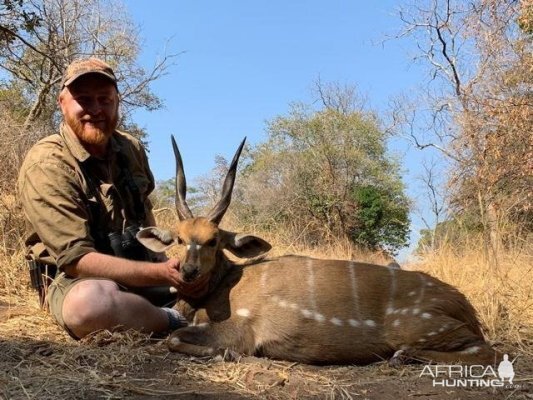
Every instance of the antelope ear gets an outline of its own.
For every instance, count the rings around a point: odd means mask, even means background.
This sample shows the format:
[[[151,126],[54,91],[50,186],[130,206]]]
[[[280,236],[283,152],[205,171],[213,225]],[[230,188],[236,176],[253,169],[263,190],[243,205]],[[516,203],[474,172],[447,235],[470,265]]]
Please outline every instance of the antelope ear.
[[[256,236],[244,234],[238,234],[221,230],[222,236],[222,243],[223,247],[235,255],[240,258],[253,258],[264,254],[270,250],[272,246],[266,241]]]
[[[165,251],[171,247],[176,244],[176,240],[173,235],[170,231],[160,229],[156,227],[147,227],[142,229],[138,232],[136,236],[137,240],[147,248],[157,253],[160,253]]]

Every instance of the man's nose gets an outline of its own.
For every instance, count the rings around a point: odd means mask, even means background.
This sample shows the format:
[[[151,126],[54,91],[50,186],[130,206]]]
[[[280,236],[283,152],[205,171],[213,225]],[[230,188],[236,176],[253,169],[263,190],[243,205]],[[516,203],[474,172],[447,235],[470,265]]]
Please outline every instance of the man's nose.
[[[86,105],[86,110],[89,114],[93,115],[97,115],[101,113],[102,109],[102,105],[98,100],[94,100],[90,102],[89,102],[87,106]]]

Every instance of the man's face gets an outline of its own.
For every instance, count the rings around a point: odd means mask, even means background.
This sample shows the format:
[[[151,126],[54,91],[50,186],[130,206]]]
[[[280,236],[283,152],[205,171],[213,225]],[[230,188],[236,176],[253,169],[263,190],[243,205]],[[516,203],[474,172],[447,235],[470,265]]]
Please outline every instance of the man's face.
[[[97,146],[106,146],[117,125],[118,119],[118,93],[113,83],[106,78],[97,74],[88,74],[77,79],[60,93],[59,100],[60,107],[65,121],[81,141],[86,144]]]

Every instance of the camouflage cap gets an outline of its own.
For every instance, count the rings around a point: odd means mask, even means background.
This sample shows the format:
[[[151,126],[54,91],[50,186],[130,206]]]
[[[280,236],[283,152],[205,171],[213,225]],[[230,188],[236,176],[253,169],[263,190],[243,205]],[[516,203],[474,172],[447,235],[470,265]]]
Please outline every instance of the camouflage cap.
[[[111,80],[115,87],[117,86],[117,79],[111,67],[106,62],[94,57],[82,59],[73,61],[67,68],[62,79],[62,88],[68,86],[81,76],[92,73],[99,74]]]

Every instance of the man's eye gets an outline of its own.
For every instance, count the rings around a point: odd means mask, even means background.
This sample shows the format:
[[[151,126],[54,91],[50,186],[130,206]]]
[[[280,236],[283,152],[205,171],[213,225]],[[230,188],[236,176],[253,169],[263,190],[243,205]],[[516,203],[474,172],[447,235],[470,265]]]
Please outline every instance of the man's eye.
[[[89,98],[84,96],[78,96],[80,97],[76,97],[76,101],[81,104],[87,104],[89,102]]]

